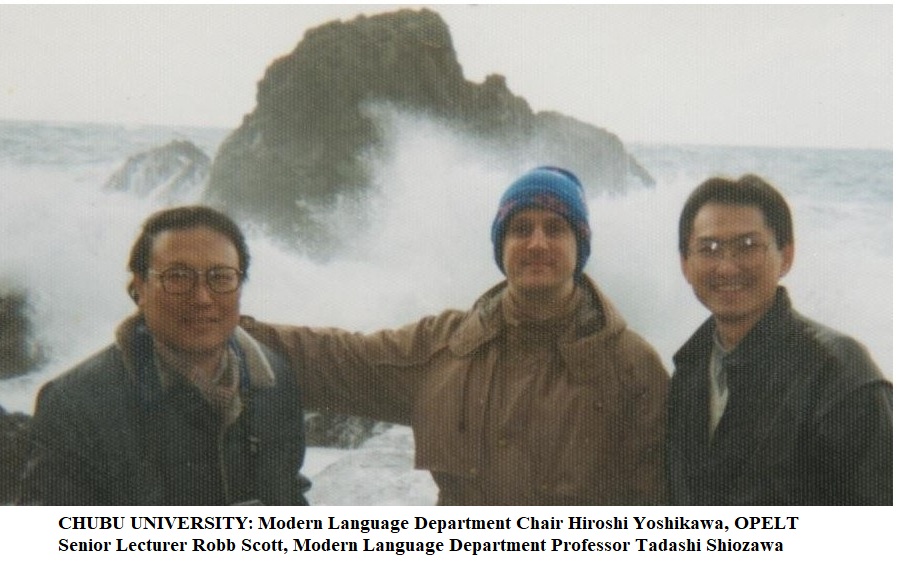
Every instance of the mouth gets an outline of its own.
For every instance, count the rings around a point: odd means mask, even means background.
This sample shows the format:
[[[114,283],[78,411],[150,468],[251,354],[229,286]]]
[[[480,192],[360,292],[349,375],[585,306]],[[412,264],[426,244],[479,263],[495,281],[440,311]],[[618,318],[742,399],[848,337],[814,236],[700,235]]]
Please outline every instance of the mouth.
[[[535,258],[533,259],[527,259],[522,261],[522,265],[526,267],[552,267],[555,262],[547,259]]]
[[[547,277],[555,270],[553,266],[541,263],[533,263],[529,264],[523,265],[522,269],[522,273],[529,276],[538,276]]]
[[[189,318],[183,318],[183,323],[190,326],[194,326],[213,325],[219,323],[218,319],[210,317],[191,317]]]
[[[730,280],[725,279],[711,280],[710,285],[709,286],[712,292],[723,294],[731,294],[745,292],[750,286],[751,281],[749,280],[735,278]]]

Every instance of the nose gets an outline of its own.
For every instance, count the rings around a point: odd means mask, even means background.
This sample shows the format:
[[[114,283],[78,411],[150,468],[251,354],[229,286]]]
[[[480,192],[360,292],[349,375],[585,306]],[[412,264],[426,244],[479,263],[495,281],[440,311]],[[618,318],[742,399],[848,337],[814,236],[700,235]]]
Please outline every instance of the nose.
[[[728,273],[736,273],[741,270],[738,261],[737,261],[735,252],[731,252],[725,249],[718,258],[714,267],[716,272],[721,274]]]
[[[207,282],[203,277],[199,277],[191,293],[194,300],[197,303],[205,304],[213,302],[213,293],[210,289]]]
[[[546,248],[548,244],[547,237],[543,229],[539,226],[533,228],[527,243],[529,249],[538,248]]]

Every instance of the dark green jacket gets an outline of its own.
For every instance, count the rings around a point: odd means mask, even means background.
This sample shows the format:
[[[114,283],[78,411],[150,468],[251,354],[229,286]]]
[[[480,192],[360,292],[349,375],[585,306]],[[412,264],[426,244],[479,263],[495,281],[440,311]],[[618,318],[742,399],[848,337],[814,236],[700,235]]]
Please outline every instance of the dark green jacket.
[[[672,504],[685,505],[783,506],[788,505],[892,505],[892,387],[858,342],[802,316],[793,310],[785,289],[779,288],[774,305],[724,361],[728,371],[729,401],[711,439],[709,433],[709,357],[713,346],[714,320],[710,318],[675,355],[676,372],[671,382],[667,434],[667,465]]]
[[[268,359],[277,379],[275,388],[251,389],[243,357],[240,390],[244,405],[242,413],[220,440],[220,416],[209,406],[194,387],[181,383],[161,391],[160,379],[154,367],[150,335],[137,330],[127,352],[114,344],[47,384],[39,392],[31,433],[33,448],[22,483],[19,503],[49,505],[221,505],[259,502],[268,505],[306,505],[304,494],[309,484],[299,473],[304,457],[304,416],[298,392],[282,360],[267,350]]]

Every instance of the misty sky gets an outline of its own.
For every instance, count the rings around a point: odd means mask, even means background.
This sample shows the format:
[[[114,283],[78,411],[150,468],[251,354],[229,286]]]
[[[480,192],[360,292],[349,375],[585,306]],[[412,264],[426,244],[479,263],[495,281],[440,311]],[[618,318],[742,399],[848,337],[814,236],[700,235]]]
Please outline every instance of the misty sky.
[[[563,6],[449,5],[432,7],[447,21],[466,78],[479,83],[490,73],[504,74],[510,89],[537,110],[555,110],[609,130],[626,141],[781,146],[893,148],[893,6],[841,5]],[[356,5],[283,6],[130,6],[0,6],[0,119],[213,126],[236,127],[255,104],[256,85],[273,59],[292,51],[307,29],[328,21],[394,10],[394,6]]]

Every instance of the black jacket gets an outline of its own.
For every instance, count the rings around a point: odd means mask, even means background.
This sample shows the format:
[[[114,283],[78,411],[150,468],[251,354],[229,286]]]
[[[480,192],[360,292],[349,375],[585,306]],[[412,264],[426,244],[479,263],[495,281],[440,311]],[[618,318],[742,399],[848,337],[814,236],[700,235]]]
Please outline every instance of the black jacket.
[[[667,433],[667,466],[672,503],[680,505],[892,505],[892,387],[858,342],[799,315],[792,308],[785,289],[779,287],[774,305],[727,358],[729,401],[711,441],[709,437],[709,360],[715,326],[711,317],[674,356],[676,371],[671,383]]]
[[[259,502],[268,505],[306,505],[304,494],[310,484],[298,473],[304,458],[304,417],[299,394],[283,362],[268,350],[267,356],[276,377],[276,387],[252,389],[244,376],[240,388],[244,406],[240,416],[219,441],[220,417],[189,384],[178,384],[162,390],[153,362],[150,336],[136,335],[127,354],[114,344],[47,384],[40,391],[31,430],[33,449],[22,484],[19,503],[55,505],[217,505]],[[243,359],[242,375],[248,373]]]

